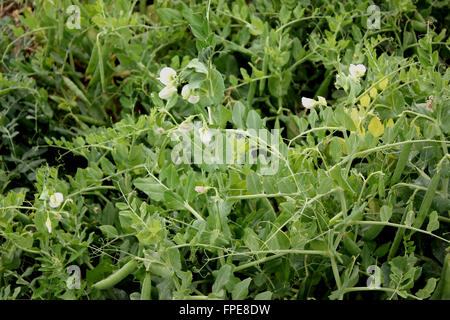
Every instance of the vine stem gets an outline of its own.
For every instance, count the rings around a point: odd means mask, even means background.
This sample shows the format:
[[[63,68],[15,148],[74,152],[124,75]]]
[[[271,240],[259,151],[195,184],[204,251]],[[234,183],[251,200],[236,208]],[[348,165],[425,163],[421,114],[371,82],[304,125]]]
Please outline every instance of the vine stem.
[[[313,250],[299,250],[293,249],[291,250],[277,250],[274,252],[279,252],[274,255],[266,257],[244,264],[240,265],[235,268],[234,269],[235,273],[262,263],[276,259],[290,253],[293,254],[315,255],[317,255],[329,256],[329,251]]]
[[[195,209],[191,207],[187,201],[184,202],[184,207],[190,212],[199,220],[205,221],[204,220],[204,219]]]
[[[86,192],[98,190],[103,189],[116,190],[116,187],[112,186],[97,186],[93,187],[89,187],[81,189],[78,191],[68,195],[67,198],[70,198],[78,194]]]
[[[407,229],[426,234],[436,238],[447,243],[450,243],[450,240],[445,239],[430,232],[420,229],[405,225],[398,224],[386,222],[378,221],[350,221],[352,222],[348,222],[348,224],[363,225],[380,225]]]
[[[338,130],[343,132],[346,131],[346,128],[338,126],[337,127],[329,126],[325,126],[323,127],[313,128],[309,130],[307,130],[303,132],[291,139],[288,145],[289,148],[291,144],[291,143],[297,139],[303,136],[316,131],[327,130]]]
[[[329,191],[323,194],[316,195],[316,196],[306,201],[305,202],[301,210],[296,212],[279,227],[264,243],[266,246],[268,242],[278,234],[286,225],[292,221],[299,215],[303,215],[304,210],[308,207],[307,206],[313,203],[319,199],[323,197],[327,196],[337,190],[338,189],[334,188]]]
[[[330,253],[330,260],[334,277],[336,282],[336,284],[338,288],[340,291],[342,286],[340,277],[339,272],[334,255]]]
[[[379,151],[399,146],[410,143],[442,143],[442,141],[440,140],[427,139],[424,139],[420,140],[410,140],[389,144],[383,145],[375,147],[365,150],[354,153],[347,156],[342,160],[338,163],[335,164],[330,170],[337,166],[340,166],[345,163],[354,159],[355,158],[363,156],[372,152]],[[446,143],[450,143],[450,142],[446,142]]]
[[[263,198],[282,197],[287,197],[298,196],[302,194],[303,193],[277,193],[273,194],[251,194],[247,195],[231,196],[227,197],[227,200],[233,200],[252,199]]]

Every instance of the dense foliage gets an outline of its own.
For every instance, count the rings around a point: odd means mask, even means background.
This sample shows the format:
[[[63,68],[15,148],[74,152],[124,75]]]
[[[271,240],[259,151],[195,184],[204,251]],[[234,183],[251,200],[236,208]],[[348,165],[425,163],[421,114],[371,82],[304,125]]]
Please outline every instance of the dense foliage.
[[[149,1],[109,0],[66,0],[6,1],[0,7],[0,299],[435,299],[450,299],[449,174],[450,82],[447,2],[426,0],[357,1],[261,0],[248,1],[200,0]],[[240,157],[265,143],[267,154],[277,165],[274,172],[264,172],[264,156],[221,164],[213,158],[200,163],[180,161],[180,142],[195,141],[194,154],[215,146],[218,140],[209,133],[211,129],[225,133]],[[265,142],[250,133],[262,129],[273,130]],[[81,271],[80,287],[75,287],[77,273],[73,266]],[[76,26],[77,17],[71,5],[79,9],[80,27]],[[372,4],[379,5],[379,11],[367,11]],[[373,27],[373,18],[379,17],[379,27]]]

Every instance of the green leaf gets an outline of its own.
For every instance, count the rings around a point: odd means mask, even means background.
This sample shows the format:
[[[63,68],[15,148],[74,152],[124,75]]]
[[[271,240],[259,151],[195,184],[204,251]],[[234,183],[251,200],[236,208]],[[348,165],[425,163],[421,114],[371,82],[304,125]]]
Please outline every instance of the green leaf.
[[[91,53],[89,62],[85,72],[85,76],[87,76],[92,75],[97,68],[98,64],[99,57],[98,53],[99,53],[97,46],[97,43],[94,44],[94,45]]]
[[[224,264],[220,269],[217,274],[216,279],[212,287],[212,289],[213,293],[217,293],[231,280],[233,273],[233,266],[229,264]]]
[[[168,208],[176,210],[185,210],[184,199],[179,195],[167,189],[164,193],[164,202],[167,208]]]
[[[211,107],[212,111],[212,117],[214,121],[215,124],[222,128],[226,126],[227,122],[231,119],[232,115],[232,112],[228,109],[221,105]]]
[[[259,115],[255,110],[250,110],[248,114],[246,122],[247,128],[257,130],[263,127],[263,123],[260,116]]]
[[[429,216],[429,222],[426,229],[429,233],[430,232],[434,231],[440,228],[439,227],[438,215],[436,211],[433,211]]]
[[[356,129],[356,127],[353,121],[350,116],[347,112],[345,112],[343,107],[338,107],[335,112],[335,118],[337,122],[338,123],[343,126],[348,130],[351,131],[355,131]]]
[[[191,171],[188,174],[188,178],[187,176],[186,181],[184,184],[184,198],[189,202],[190,202],[195,198],[196,194],[195,189],[196,177],[195,172]]]
[[[232,299],[235,300],[242,300],[246,298],[248,294],[248,287],[250,283],[253,280],[250,278],[248,278],[240,282],[235,285],[232,291]]]
[[[387,97],[387,100],[390,105],[395,113],[401,113],[403,110],[405,104],[405,100],[400,90],[393,90],[391,94]]]
[[[242,102],[239,101],[234,104],[232,112],[232,121],[236,127],[236,128],[240,129],[244,129],[245,128],[245,124],[246,108]]]
[[[32,247],[33,243],[33,237],[27,236],[23,236],[13,233],[8,233],[7,236],[7,238],[11,239],[13,242],[19,246],[24,249],[28,249]]]
[[[382,208],[380,210],[380,215],[381,221],[386,222],[388,222],[392,215],[392,208],[391,208],[387,206],[382,206]]]
[[[135,180],[134,179],[133,185],[134,184],[136,188],[142,191],[148,195],[152,200],[161,201],[163,198],[163,194],[166,189],[167,188],[154,178],[152,177],[148,177],[146,178],[139,178]]]
[[[201,62],[196,58],[190,61],[186,67],[188,69],[190,68],[195,70],[197,73],[208,74],[208,68]]]
[[[172,248],[167,250],[168,260],[169,261],[172,268],[176,271],[180,271],[182,267],[181,263],[181,259],[179,250],[176,248]]]
[[[263,183],[264,192],[270,194],[278,193],[279,191],[277,183],[278,182],[276,178],[271,176],[266,176],[263,181],[262,183]]]
[[[381,258],[385,256],[388,252],[391,246],[391,241],[388,242],[380,246],[375,250],[374,255],[375,256],[379,258]]]
[[[253,15],[251,18],[251,24],[249,25],[250,33],[255,36],[261,35],[264,31],[264,24],[262,20],[257,17]]]
[[[332,188],[334,184],[332,179],[328,177],[326,177],[322,179],[318,185],[318,189],[317,190],[318,194],[324,194],[330,191]]]
[[[247,175],[246,179],[247,183],[247,187],[248,191],[252,194],[258,194],[263,193],[263,186],[261,182],[261,177],[257,174],[254,172],[249,172],[251,173]]]
[[[255,232],[250,228],[246,228],[244,231],[244,233],[243,240],[246,246],[252,251],[256,251],[260,249],[259,240],[259,239]]]
[[[108,238],[114,238],[118,237],[119,234],[117,230],[114,226],[110,225],[103,225],[99,227],[103,234]]]
[[[161,222],[159,220],[151,218],[146,224],[144,228],[138,233],[136,235],[137,239],[138,237],[139,242],[145,245],[154,245],[158,243],[162,240],[163,234],[163,230]]]
[[[159,8],[155,10],[158,17],[162,23],[168,25],[172,25],[182,21],[182,17],[181,13],[177,10],[170,8]]]
[[[166,187],[167,185],[170,189],[175,190],[180,186],[180,182],[178,174],[174,164],[169,164],[171,165],[166,166],[162,169],[159,177],[161,181],[165,181]]]
[[[283,94],[283,89],[281,85],[281,79],[279,75],[274,74],[269,78],[268,83],[268,87],[271,94],[275,97],[281,97]]]
[[[208,95],[210,100],[213,105],[219,105],[222,101],[224,97],[224,91],[225,89],[223,77],[219,71],[212,69],[213,70],[209,70],[208,77]]]
[[[283,4],[279,13],[279,17],[280,21],[282,24],[286,24],[289,20],[291,16],[291,12],[293,12],[286,6],[284,5]]]
[[[271,300],[272,298],[273,293],[269,291],[265,291],[265,292],[260,293],[255,296],[254,299],[255,300]]]
[[[331,157],[336,161],[340,159],[342,155],[343,149],[343,143],[337,138],[333,138],[329,144],[330,152]]]
[[[209,29],[207,20],[201,15],[195,14],[193,14],[187,10],[184,11],[184,16],[188,22],[190,26],[192,32],[196,38],[204,42],[206,42],[209,34]]]

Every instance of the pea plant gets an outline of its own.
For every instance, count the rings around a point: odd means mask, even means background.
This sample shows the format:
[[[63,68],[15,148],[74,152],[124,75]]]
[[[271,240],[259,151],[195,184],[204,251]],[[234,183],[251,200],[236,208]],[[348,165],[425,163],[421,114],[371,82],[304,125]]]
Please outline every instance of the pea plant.
[[[449,170],[450,97],[449,40],[446,31],[445,2],[408,0],[343,2],[330,0],[197,1],[27,0],[1,2],[0,16],[0,299],[165,299],[188,300],[230,299],[281,300],[395,300],[450,299]]]

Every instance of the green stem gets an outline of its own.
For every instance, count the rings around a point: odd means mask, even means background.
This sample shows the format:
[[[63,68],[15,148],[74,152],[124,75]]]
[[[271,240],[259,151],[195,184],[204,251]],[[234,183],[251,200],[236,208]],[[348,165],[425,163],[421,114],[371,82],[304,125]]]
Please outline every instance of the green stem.
[[[448,223],[450,223],[450,219],[442,216],[438,216],[438,220]]]
[[[330,259],[333,273],[336,283],[338,290],[340,290],[342,286],[340,277],[338,269],[334,255],[330,253]]]
[[[274,194],[255,194],[247,195],[231,196],[227,197],[227,200],[234,200],[253,199],[263,198],[282,197],[287,197],[298,196],[302,193],[276,193]]]
[[[347,218],[347,206],[344,192],[345,191],[341,188],[338,189],[339,198],[341,203],[342,213],[344,219]]]
[[[205,221],[204,220],[204,219],[195,209],[191,207],[187,201],[184,202],[184,207],[189,211],[199,220]]]
[[[378,221],[352,221],[348,223],[351,224],[358,225],[380,225],[394,227],[408,229],[417,232],[429,235],[443,241],[450,244],[450,240],[445,239],[430,232],[426,231],[413,227],[405,225],[398,224],[386,222]]]
[[[235,273],[243,270],[265,262],[273,260],[283,256],[287,254],[294,254],[315,255],[320,255],[327,256],[330,254],[326,251],[316,250],[298,250],[295,249],[291,250],[276,250],[277,253],[271,256],[266,257],[244,264],[238,266],[234,269]]]

